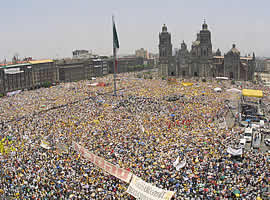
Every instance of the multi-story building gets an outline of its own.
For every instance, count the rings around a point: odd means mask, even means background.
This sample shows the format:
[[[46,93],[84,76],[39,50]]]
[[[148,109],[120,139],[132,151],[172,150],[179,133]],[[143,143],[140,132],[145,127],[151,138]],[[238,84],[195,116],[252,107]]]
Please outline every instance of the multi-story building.
[[[74,59],[64,60],[65,59],[57,61],[57,64],[59,72],[59,81],[62,82],[68,82],[77,81],[85,79],[89,79],[94,76],[93,75],[92,71],[87,69],[87,70],[85,69],[87,65],[87,60],[79,59]]]
[[[1,69],[2,73],[2,91],[4,94],[8,92],[13,91],[19,90],[32,88],[33,87],[32,78],[32,68],[31,64],[27,63],[23,63],[25,64],[17,64],[5,66]]]
[[[30,61],[26,63],[9,65],[3,66],[0,69],[0,90],[2,94],[6,94],[8,92],[19,90],[27,89],[31,89],[50,84],[58,82],[58,71],[54,63],[54,61],[50,60],[40,60],[38,61]]]
[[[32,89],[44,86],[45,87],[57,82],[61,81],[66,82],[77,81],[87,79],[92,79],[92,77],[102,76],[108,74],[109,70],[109,61],[108,57],[104,56],[94,57],[83,59],[65,59],[56,61],[50,60],[32,60],[19,64],[0,65],[0,94],[5,94],[12,91],[19,90],[28,89]]]
[[[72,59],[60,60],[56,63],[59,69],[59,81],[67,82],[76,81],[87,79],[92,79],[90,78],[95,77],[102,76],[108,74],[108,58],[106,57],[94,57],[96,58],[84,59]]]
[[[50,60],[45,60],[29,61],[29,64],[31,64],[32,70],[32,79],[33,83],[31,84],[35,87],[38,86],[38,87],[48,83],[48,84],[55,83],[59,80],[59,76],[58,72],[57,67],[54,61],[49,59]]]
[[[208,77],[225,76],[237,80],[253,80],[255,69],[255,54],[251,57],[241,57],[239,51],[234,44],[231,50],[223,56],[222,56],[219,49],[214,54],[212,50],[211,33],[205,21],[203,22],[202,28],[198,34],[196,40],[192,43],[191,50],[189,51],[184,41],[182,42],[181,47],[176,53],[175,57],[172,56],[171,51],[172,47],[171,42],[171,35],[167,31],[167,27],[164,25],[162,28],[162,33],[159,34],[159,69],[160,75],[165,76],[197,77]]]

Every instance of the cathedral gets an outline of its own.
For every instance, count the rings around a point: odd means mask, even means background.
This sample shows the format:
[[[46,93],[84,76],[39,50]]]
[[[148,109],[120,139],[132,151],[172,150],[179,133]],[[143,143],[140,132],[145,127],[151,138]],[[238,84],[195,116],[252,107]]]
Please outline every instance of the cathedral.
[[[205,21],[203,22],[202,28],[198,34],[196,40],[192,43],[190,51],[189,51],[185,42],[183,41],[181,44],[181,48],[175,52],[175,55],[172,54],[171,34],[169,33],[165,24],[163,25],[161,34],[159,32],[159,72],[160,76],[174,76],[186,78],[191,77],[227,77],[231,79],[238,80],[253,80],[255,69],[255,54],[244,57],[240,56],[240,51],[237,49],[235,44],[233,44],[231,49],[227,53],[222,56],[221,52],[218,48],[216,52],[212,51],[211,33]]]

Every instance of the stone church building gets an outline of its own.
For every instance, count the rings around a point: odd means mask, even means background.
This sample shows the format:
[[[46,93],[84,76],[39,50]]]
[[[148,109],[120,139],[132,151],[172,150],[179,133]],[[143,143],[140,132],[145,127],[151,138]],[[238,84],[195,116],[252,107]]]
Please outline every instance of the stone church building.
[[[184,40],[181,44],[181,48],[172,56],[172,51],[171,34],[167,30],[166,24],[163,25],[161,34],[159,32],[159,72],[161,76],[165,76],[190,77],[227,77],[231,79],[240,80],[252,80],[254,75],[255,69],[255,55],[253,52],[253,56],[249,56],[241,57],[240,52],[233,43],[232,48],[223,57],[219,49],[215,52],[213,52],[211,38],[211,33],[209,29],[208,30],[208,25],[204,22],[202,26],[202,30],[197,34],[196,40],[192,44],[190,52]]]

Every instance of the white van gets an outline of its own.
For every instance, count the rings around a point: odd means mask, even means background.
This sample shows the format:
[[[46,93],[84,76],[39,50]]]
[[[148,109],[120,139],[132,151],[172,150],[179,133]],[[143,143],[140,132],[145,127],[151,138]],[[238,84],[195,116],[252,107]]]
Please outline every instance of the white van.
[[[241,148],[245,148],[246,140],[245,138],[241,138],[239,144],[239,145]]]
[[[253,128],[245,128],[244,137],[245,140],[246,138],[246,142],[251,142],[252,140]]]

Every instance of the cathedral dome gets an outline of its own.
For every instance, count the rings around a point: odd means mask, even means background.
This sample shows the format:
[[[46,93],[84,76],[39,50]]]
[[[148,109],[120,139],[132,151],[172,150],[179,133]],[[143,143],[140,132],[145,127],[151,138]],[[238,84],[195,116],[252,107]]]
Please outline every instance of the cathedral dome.
[[[228,53],[240,55],[240,51],[237,49],[235,43],[234,45],[233,43],[232,48]]]

